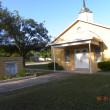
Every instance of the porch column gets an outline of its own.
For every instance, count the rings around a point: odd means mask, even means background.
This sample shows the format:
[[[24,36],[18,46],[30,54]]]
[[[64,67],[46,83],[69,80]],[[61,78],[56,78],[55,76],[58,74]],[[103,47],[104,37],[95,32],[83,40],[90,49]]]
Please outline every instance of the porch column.
[[[53,50],[54,60],[54,73],[56,71],[55,60],[55,48],[53,46]]]
[[[91,54],[91,42],[89,42],[89,48],[90,60],[90,64],[89,71],[90,69],[90,74],[92,74],[92,67]]]

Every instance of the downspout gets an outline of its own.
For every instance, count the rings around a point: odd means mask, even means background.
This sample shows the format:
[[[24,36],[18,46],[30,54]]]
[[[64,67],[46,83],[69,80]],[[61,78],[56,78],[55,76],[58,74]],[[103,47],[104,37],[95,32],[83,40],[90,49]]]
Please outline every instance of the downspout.
[[[90,60],[90,65],[89,70],[90,68],[90,74],[92,74],[92,67],[91,54],[91,42],[89,42],[89,48]]]

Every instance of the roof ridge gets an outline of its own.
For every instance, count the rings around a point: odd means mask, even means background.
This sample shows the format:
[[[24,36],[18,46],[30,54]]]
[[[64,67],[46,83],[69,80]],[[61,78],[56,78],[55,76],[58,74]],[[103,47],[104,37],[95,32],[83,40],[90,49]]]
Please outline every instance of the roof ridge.
[[[53,39],[55,40],[51,41],[51,43],[55,41],[56,40],[68,30],[76,23],[79,21],[87,23],[98,26],[104,28],[110,29],[110,27],[105,25],[102,25],[100,24],[87,21],[79,20],[81,19],[77,19],[73,22],[64,30],[55,38]]]

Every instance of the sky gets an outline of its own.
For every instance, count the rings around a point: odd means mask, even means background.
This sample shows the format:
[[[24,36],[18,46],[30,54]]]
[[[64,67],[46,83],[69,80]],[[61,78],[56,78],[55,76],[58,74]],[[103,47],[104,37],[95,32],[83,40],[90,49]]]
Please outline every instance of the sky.
[[[32,18],[33,19],[37,22],[39,23],[45,21],[44,25],[49,32],[48,34],[52,36],[52,39],[56,37],[65,29],[74,21],[78,18],[78,14],[83,6],[83,0],[0,0],[1,1],[3,6],[6,7],[12,12],[15,10],[16,10],[19,12],[20,16],[25,18],[26,19]],[[94,21],[94,23],[98,23],[103,25],[110,26],[110,0],[85,0],[86,4],[86,7],[90,9],[93,13]]]

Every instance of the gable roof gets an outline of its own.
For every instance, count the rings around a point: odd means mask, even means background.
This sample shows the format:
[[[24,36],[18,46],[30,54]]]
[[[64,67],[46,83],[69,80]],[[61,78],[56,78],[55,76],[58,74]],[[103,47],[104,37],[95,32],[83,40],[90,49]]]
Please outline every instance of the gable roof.
[[[76,23],[81,22],[87,23],[93,25],[103,28],[109,29],[110,31],[110,27],[96,23],[88,22],[89,21],[84,21],[77,19],[72,23],[72,24],[68,26],[65,30],[56,37],[51,43],[55,42],[58,38],[68,31],[71,27],[73,27]]]

